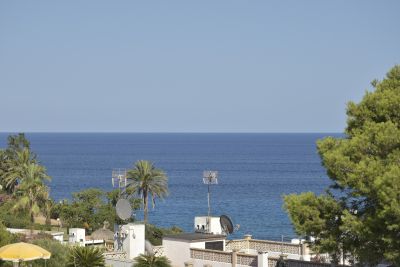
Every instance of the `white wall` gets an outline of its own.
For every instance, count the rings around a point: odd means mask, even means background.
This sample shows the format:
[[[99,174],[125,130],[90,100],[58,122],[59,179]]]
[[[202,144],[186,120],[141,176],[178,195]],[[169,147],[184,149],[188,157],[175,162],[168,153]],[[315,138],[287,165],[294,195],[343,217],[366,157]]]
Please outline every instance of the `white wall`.
[[[194,243],[189,243],[189,247],[192,248],[206,249],[205,248],[205,242],[192,242]]]
[[[127,257],[128,259],[132,259],[139,255],[139,254],[143,254],[145,250],[145,225],[143,224],[135,224],[131,223],[126,225],[121,226],[121,233],[122,233],[127,236],[122,240],[122,249],[125,253],[126,251]],[[118,240],[115,240],[114,245],[115,249],[119,248],[118,247]]]
[[[106,266],[119,267],[132,267],[133,263],[133,261],[123,261],[115,259],[105,259]]]
[[[85,229],[81,228],[70,228],[69,231],[69,243],[78,243],[83,246],[84,246],[85,240]]]
[[[301,259],[301,255],[297,254],[290,254],[284,253],[284,254],[287,255],[288,260],[289,259],[299,260]],[[279,256],[283,253],[280,252],[268,252],[269,256],[272,257],[281,257]]]
[[[177,267],[183,267],[185,262],[189,261],[190,259],[190,243],[188,242],[184,242],[175,240],[171,240],[163,239],[162,243],[163,241],[164,254],[171,262],[172,266]]]
[[[212,261],[197,259],[192,259],[193,267],[203,267],[207,264],[213,267],[232,267],[232,265],[231,263],[227,263],[221,262]],[[244,265],[236,264],[236,267],[248,267],[250,266]]]
[[[231,263],[227,263],[221,262],[212,261],[197,259],[192,259],[193,265],[193,267],[203,267],[207,264],[212,266],[213,267],[232,267],[232,265]],[[237,265],[235,266],[239,267],[242,265]],[[247,265],[246,267],[248,267]]]
[[[63,242],[63,233],[59,233],[61,234],[52,234],[53,239],[54,239],[60,242]]]
[[[203,225],[204,225],[205,229],[207,229],[207,221],[209,217],[210,219],[210,233],[217,234],[222,234],[222,231],[220,223],[220,217],[216,217],[200,216],[196,216],[194,220],[194,227],[195,231],[197,230],[201,230]],[[196,227],[199,226],[199,229]]]

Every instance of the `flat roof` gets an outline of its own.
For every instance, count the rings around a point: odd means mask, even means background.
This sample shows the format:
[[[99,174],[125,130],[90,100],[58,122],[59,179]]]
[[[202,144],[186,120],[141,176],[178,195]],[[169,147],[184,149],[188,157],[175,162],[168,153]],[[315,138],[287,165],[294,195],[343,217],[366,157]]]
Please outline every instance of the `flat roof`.
[[[166,235],[162,238],[170,240],[175,240],[190,241],[188,242],[195,241],[195,242],[202,241],[206,241],[221,240],[225,240],[227,236],[223,235],[219,235],[203,233],[183,233],[181,234],[170,235]]]

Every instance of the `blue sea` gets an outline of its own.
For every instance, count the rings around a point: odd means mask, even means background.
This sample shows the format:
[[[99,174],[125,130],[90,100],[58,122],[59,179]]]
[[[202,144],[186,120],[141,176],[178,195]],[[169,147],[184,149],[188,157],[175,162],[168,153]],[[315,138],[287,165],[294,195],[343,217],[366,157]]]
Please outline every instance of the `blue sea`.
[[[142,159],[153,161],[156,166],[164,170],[169,178],[170,195],[163,201],[157,201],[156,208],[149,213],[150,223],[166,227],[176,225],[187,231],[192,231],[194,216],[207,214],[207,186],[203,185],[202,178],[203,170],[217,170],[219,174],[218,185],[211,186],[211,209],[213,215],[228,214],[234,223],[241,226],[231,237],[238,238],[246,234],[252,234],[254,238],[280,240],[282,235],[286,241],[296,236],[287,215],[283,209],[282,195],[307,191],[319,193],[330,183],[316,150],[316,141],[326,136],[342,136],[338,134],[315,133],[305,134],[248,134],[142,133],[27,133],[27,137],[31,142],[32,149],[38,156],[39,161],[46,167],[52,179],[50,185],[52,199],[58,200],[71,198],[71,193],[95,186],[104,190],[112,190],[111,173],[113,168],[132,168],[135,161]],[[0,133],[0,147],[5,148],[8,133]],[[143,211],[136,211],[137,219],[143,218]]]

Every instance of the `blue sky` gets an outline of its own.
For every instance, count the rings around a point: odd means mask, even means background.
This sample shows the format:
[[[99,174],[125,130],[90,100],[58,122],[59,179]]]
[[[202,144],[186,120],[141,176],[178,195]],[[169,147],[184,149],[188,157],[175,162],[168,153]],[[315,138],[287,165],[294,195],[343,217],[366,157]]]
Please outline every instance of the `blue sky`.
[[[381,79],[394,64],[400,64],[400,1],[173,1],[0,1],[0,131],[110,132],[341,132],[345,126],[345,107],[348,100],[359,101],[373,79]]]

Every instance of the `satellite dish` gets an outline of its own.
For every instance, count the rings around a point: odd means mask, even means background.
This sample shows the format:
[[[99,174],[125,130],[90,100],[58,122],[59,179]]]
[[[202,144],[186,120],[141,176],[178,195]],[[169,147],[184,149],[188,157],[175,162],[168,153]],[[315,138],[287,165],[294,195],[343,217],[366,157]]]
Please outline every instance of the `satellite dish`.
[[[232,222],[230,218],[226,215],[221,215],[220,218],[220,224],[222,229],[225,233],[226,234],[232,234],[234,230],[234,227]]]
[[[145,251],[146,251],[148,255],[154,255],[154,249],[152,245],[149,240],[145,240]]]
[[[122,198],[118,200],[116,206],[116,212],[119,218],[123,220],[125,220],[131,217],[132,213],[132,209],[130,204],[128,200],[123,198]]]

